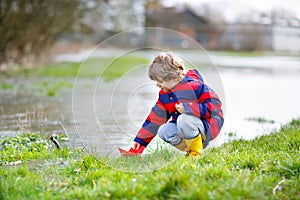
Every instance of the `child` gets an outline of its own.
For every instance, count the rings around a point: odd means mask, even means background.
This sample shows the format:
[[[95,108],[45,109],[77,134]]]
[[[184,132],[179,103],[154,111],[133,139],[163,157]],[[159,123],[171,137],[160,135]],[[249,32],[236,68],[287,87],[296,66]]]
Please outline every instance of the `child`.
[[[148,73],[150,79],[156,81],[158,87],[160,88],[159,97],[156,103],[135,138],[132,151],[141,154],[154,137],[158,134],[160,138],[174,146],[181,151],[186,151],[190,157],[198,157],[202,149],[206,147],[210,141],[218,135],[223,124],[223,116],[221,106],[221,102],[215,92],[205,84],[203,79],[197,69],[185,71],[183,61],[179,58],[169,53],[161,53],[155,57],[149,66]]]

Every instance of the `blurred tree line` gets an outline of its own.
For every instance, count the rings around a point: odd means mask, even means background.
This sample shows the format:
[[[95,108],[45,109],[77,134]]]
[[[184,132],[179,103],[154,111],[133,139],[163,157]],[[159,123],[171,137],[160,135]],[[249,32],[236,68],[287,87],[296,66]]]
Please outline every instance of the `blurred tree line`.
[[[218,49],[216,46],[223,43],[218,40],[226,31],[229,32],[228,37],[229,45],[225,44],[220,48],[231,49],[234,43],[230,38],[234,38],[231,34],[239,31],[241,36],[241,41],[246,44],[247,48],[241,47],[241,49],[248,50],[257,49],[257,44],[261,44],[263,40],[264,32],[255,25],[269,26],[279,24],[295,25],[300,26],[300,21],[294,17],[292,13],[282,10],[275,10],[268,14],[252,11],[237,17],[235,23],[226,23],[223,6],[217,2],[213,3],[204,3],[198,6],[181,4],[181,7],[165,7],[162,0],[47,0],[0,0],[0,70],[13,65],[23,66],[27,64],[33,64],[35,61],[50,57],[49,51],[59,39],[68,39],[72,38],[79,41],[91,40],[96,43],[102,41],[108,37],[127,29],[147,26],[168,28],[182,32],[189,35],[189,33],[206,48],[211,49]],[[239,25],[240,24],[245,25],[246,29]]]
[[[49,55],[47,51],[64,35],[68,37],[74,33],[83,34],[89,34],[97,32],[98,35],[106,35],[102,33],[109,33],[113,34],[125,29],[137,27],[137,23],[144,25],[144,19],[141,19],[141,13],[136,14],[136,12],[143,12],[144,0],[128,0],[124,1],[112,0],[0,0],[0,70],[8,67],[14,65],[22,66],[26,64],[31,64],[38,60]],[[100,37],[98,40],[104,39]]]
[[[23,64],[31,62],[42,56],[45,51],[46,50],[55,43],[62,33],[72,31],[74,27],[74,23],[83,16],[83,13],[85,9],[84,2],[80,0],[0,0],[0,65],[4,63],[9,64]]]

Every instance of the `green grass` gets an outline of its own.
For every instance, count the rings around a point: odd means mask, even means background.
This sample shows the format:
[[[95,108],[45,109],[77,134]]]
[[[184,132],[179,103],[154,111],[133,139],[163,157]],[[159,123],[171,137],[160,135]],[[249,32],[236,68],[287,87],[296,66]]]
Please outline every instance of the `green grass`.
[[[105,81],[110,81],[122,76],[133,69],[141,67],[146,67],[149,62],[147,59],[136,56],[127,56],[127,55],[117,58],[95,58],[89,59],[83,62],[65,62],[43,65],[45,66],[38,66],[30,68],[21,68],[5,72],[6,76],[11,77],[27,79],[32,81],[26,85],[16,82],[13,84],[7,83],[5,78],[1,79],[0,86],[0,90],[7,91],[17,90],[18,91],[24,91],[37,92],[45,96],[56,96],[62,89],[72,89],[75,78],[101,78]]]
[[[250,117],[245,119],[249,121],[254,121],[260,123],[271,123],[271,124],[275,123],[275,121],[270,119],[266,119],[262,117]]]
[[[0,85],[0,89],[5,90],[13,90],[14,89],[14,85],[9,83],[1,83]]]
[[[213,54],[220,55],[228,56],[239,57],[259,57],[268,55],[268,53],[260,51],[210,51],[209,53],[213,55]]]
[[[172,154],[168,151],[158,150],[149,156],[139,157],[124,157],[118,158],[113,161],[108,158],[102,158],[73,149],[66,148],[60,149],[54,148],[48,140],[39,135],[24,135],[6,139],[2,142],[0,176],[0,199],[140,199],[300,199],[300,120],[294,120],[288,125],[283,127],[280,131],[248,141],[244,140],[236,140],[213,149],[207,149],[198,160],[192,160],[180,154]],[[133,173],[121,171],[122,166],[136,168],[141,172],[146,161],[149,167],[158,165],[171,158],[169,165],[147,173]],[[24,163],[15,166],[6,164],[20,160]],[[113,169],[109,164],[114,164]],[[34,163],[40,163],[37,167]]]
[[[138,66],[145,65],[149,64],[149,60],[147,59],[135,56],[125,56],[127,55],[116,58],[111,57],[103,58],[94,58],[88,59],[83,62],[64,62],[44,65],[31,68],[24,68],[8,72],[10,76],[33,77],[51,77],[55,78],[60,77],[68,77],[91,78],[95,78],[102,77],[103,79],[108,81],[121,76],[130,70]]]
[[[214,55],[220,55],[238,57],[254,57],[271,56],[281,56],[294,57],[299,58],[299,54],[298,53],[286,52],[282,52],[264,51],[246,51],[232,50],[229,50],[225,51],[208,51],[209,54]]]
[[[46,96],[56,96],[58,92],[62,90],[63,89],[69,89],[69,90],[73,88],[73,82],[70,80],[60,80],[56,79],[55,81],[40,81],[35,84],[34,84],[33,88],[30,88],[33,90],[38,91]],[[27,89],[29,89],[28,87]]]

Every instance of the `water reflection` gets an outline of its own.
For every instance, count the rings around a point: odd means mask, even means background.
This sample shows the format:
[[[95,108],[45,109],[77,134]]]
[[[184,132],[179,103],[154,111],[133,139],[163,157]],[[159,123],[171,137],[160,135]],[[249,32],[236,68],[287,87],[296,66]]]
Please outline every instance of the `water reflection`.
[[[1,136],[7,135],[11,135],[16,134],[22,132],[36,132],[47,133],[52,134],[61,132],[61,122],[64,114],[62,110],[63,105],[61,103],[46,97],[41,97],[30,94],[30,95],[19,93],[3,92],[2,90],[1,94],[0,105],[1,113],[0,118]]]
[[[108,83],[93,79],[78,79],[73,97],[71,88],[57,97],[46,97],[29,93],[11,91],[7,90],[1,91],[0,106],[0,136],[4,137],[29,131],[50,134],[67,132],[71,139],[68,145],[73,146],[80,146],[87,145],[91,151],[101,152],[105,155],[118,155],[117,147],[127,148],[132,144],[132,140],[145,119],[152,106],[156,100],[158,91],[153,82],[147,79],[145,68],[140,68],[119,79]],[[295,57],[281,59],[281,57],[238,58],[215,54],[211,57],[219,66],[219,71],[224,89],[224,103],[225,123],[220,136],[212,146],[221,144],[233,138],[240,138],[251,139],[259,135],[267,134],[271,131],[279,128],[283,124],[288,123],[291,119],[300,117],[298,101],[300,101],[300,86],[299,82],[300,74],[300,63],[299,58]],[[214,79],[208,68],[203,71],[207,80],[213,83]],[[162,145],[161,140],[155,140],[152,144],[155,149],[157,145]],[[189,57],[194,57],[196,64],[203,65],[194,54]],[[268,121],[262,123],[258,122],[259,117]],[[276,63],[281,61],[284,65],[280,66]],[[270,123],[271,119],[275,123]]]

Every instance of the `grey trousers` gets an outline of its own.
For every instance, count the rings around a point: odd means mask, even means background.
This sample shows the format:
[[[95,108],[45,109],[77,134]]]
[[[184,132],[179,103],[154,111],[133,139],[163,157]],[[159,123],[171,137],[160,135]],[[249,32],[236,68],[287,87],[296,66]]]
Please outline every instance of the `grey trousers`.
[[[174,146],[179,145],[177,144],[181,143],[182,139],[192,139],[198,136],[200,132],[204,133],[205,135],[205,130],[202,122],[199,118],[192,115],[182,114],[177,118],[177,123],[167,123],[161,126],[158,130],[158,135],[161,139]]]

